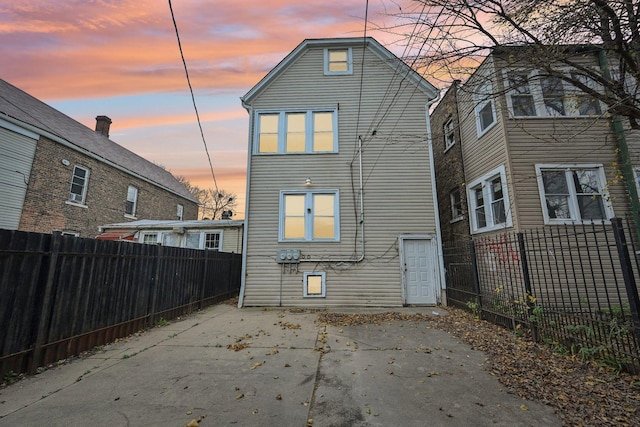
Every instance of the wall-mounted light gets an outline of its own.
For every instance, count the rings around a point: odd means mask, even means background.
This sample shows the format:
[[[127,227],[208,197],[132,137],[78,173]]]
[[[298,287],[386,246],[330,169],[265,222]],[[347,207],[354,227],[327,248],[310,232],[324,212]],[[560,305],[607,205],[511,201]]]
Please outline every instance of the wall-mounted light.
[[[307,177],[305,180],[305,184],[307,185],[311,185],[312,184],[312,180],[311,177]]]
[[[68,166],[70,165],[70,161],[66,159],[62,159],[61,162],[64,166]]]

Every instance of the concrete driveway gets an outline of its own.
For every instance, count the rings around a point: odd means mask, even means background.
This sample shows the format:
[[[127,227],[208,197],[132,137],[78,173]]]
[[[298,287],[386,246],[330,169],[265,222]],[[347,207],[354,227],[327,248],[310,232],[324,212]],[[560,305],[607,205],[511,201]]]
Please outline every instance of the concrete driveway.
[[[240,309],[227,305],[218,305],[171,324],[153,329],[104,347],[91,355],[59,366],[0,390],[0,426],[187,426],[307,426],[561,426],[552,408],[506,393],[496,379],[482,368],[486,356],[446,333],[430,327],[430,322],[395,321],[382,324],[345,327],[326,326],[316,323],[317,313],[302,310]],[[430,308],[404,308],[399,311],[446,315],[445,310]],[[364,309],[358,312],[391,311]]]

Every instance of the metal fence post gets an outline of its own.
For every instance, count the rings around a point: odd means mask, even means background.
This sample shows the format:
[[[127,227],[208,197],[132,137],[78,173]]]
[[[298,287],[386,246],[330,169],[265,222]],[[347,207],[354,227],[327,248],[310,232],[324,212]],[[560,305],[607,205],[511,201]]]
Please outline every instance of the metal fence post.
[[[470,244],[472,267],[472,278],[478,306],[478,314],[481,319],[482,317],[482,298],[480,285],[479,278],[477,260],[477,255],[475,241],[471,240]]]
[[[51,237],[50,256],[47,275],[38,327],[32,358],[28,370],[29,374],[35,374],[37,370],[42,364],[42,360],[43,346],[48,335],[50,325],[51,309],[53,303],[52,298],[54,282],[62,238],[61,232],[54,232]]]
[[[524,233],[518,231],[517,237],[519,248],[521,264],[524,282],[526,303],[533,337],[534,341],[538,342],[538,331],[536,323],[531,321],[531,317],[533,313],[534,305],[534,300],[530,277],[530,273],[524,238]]]
[[[208,276],[208,272],[209,256],[210,250],[204,249],[204,254],[202,258],[204,263],[201,292],[200,295],[199,309],[202,310],[204,305],[205,293]]]
[[[155,316],[156,310],[160,277],[161,269],[162,265],[163,249],[163,245],[158,245],[157,248],[156,265],[155,267],[153,281],[152,280],[153,285],[150,310],[148,310],[149,316],[149,326],[153,327],[155,323]]]
[[[617,249],[619,254],[621,267],[627,295],[629,302],[636,340],[640,344],[640,317],[639,313],[640,305],[640,300],[637,286],[633,272],[631,260],[626,241],[626,239],[622,225],[622,220],[619,218],[612,218],[611,222]]]

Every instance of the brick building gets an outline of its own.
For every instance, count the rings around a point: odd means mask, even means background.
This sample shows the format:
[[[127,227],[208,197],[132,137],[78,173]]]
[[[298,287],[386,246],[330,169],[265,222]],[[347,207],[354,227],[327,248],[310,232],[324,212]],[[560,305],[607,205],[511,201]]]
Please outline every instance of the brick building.
[[[102,224],[143,219],[170,220],[181,219],[188,220],[197,218],[198,202],[171,173],[124,148],[109,139],[111,120],[105,116],[97,116],[95,130],[90,129],[8,83],[0,79],[0,212],[0,228],[47,233],[58,231],[83,237],[96,237]]]
[[[469,238],[469,219],[467,213],[467,203],[462,146],[460,142],[460,121],[458,111],[457,93],[460,82],[455,80],[431,115],[431,119],[434,163],[436,168],[436,182],[441,232],[443,242],[451,242],[459,240],[465,240]]]

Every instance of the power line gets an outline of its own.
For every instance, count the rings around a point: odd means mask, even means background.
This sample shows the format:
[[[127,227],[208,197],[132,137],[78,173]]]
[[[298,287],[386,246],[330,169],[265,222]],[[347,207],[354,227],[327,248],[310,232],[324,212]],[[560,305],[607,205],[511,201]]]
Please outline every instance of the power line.
[[[192,102],[194,108],[199,129],[204,147],[207,157],[216,192],[218,194],[220,193],[218,187],[212,162],[207,145],[204,134],[199,114],[197,107],[193,90],[190,80],[189,74],[182,47],[178,29],[173,10],[171,0],[168,0],[171,15],[177,39],[179,49],[185,72],[186,78],[191,96]]]

